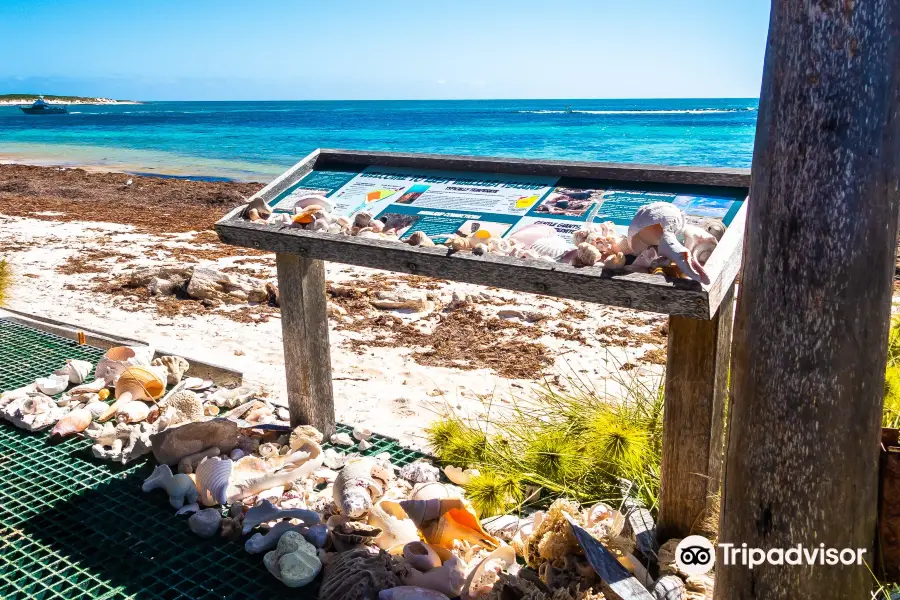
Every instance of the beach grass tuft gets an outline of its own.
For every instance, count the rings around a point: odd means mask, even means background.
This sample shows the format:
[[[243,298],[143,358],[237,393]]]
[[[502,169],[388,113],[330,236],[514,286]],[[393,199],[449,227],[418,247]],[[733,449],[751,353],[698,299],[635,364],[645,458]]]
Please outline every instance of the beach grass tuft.
[[[12,270],[10,264],[4,259],[0,258],[0,305],[4,304],[12,284]]]
[[[511,410],[501,418],[482,420],[463,418],[452,412],[446,413],[427,430],[430,448],[443,465],[476,468],[481,472],[466,487],[467,496],[482,517],[522,510],[525,502],[544,504],[563,496],[586,504],[601,501],[620,506],[626,498],[638,501],[655,512],[658,497],[662,439],[662,412],[664,401],[660,378],[651,382],[638,378],[621,379],[616,382],[623,393],[613,396],[593,390],[577,379],[569,378],[562,387],[546,383],[525,399],[513,399]],[[531,494],[534,487],[541,488],[538,497]]]

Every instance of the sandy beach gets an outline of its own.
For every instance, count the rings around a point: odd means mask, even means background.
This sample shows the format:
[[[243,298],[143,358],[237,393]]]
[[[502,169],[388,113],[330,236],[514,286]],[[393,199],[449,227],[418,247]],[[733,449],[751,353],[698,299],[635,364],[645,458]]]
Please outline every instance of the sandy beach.
[[[213,306],[190,298],[152,296],[146,288],[128,286],[129,275],[141,267],[170,266],[207,267],[275,284],[274,255],[220,244],[212,226],[224,213],[260,188],[262,184],[192,181],[10,164],[0,165],[0,255],[11,263],[16,277],[8,308],[141,340],[243,371],[246,382],[281,403],[286,399],[279,309],[265,304],[238,303]],[[330,336],[337,418],[344,423],[362,423],[414,446],[422,445],[422,428],[447,408],[475,417],[510,409],[514,400],[527,400],[530,389],[548,382],[565,387],[571,378],[614,394],[621,381],[633,377],[659,378],[665,364],[666,324],[665,316],[329,263]],[[422,300],[424,311],[380,310],[373,305],[384,292]]]

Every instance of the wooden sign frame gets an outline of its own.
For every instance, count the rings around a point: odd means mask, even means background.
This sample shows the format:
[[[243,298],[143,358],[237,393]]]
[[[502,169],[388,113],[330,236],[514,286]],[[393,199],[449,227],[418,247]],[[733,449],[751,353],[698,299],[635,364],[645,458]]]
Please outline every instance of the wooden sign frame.
[[[705,266],[710,279],[708,286],[684,279],[671,280],[659,275],[615,272],[488,254],[479,257],[467,252],[452,252],[446,247],[414,247],[395,241],[352,237],[251,222],[242,218],[243,205],[228,213],[215,227],[223,243],[275,252],[279,284],[289,408],[293,425],[312,424],[328,435],[334,430],[335,423],[326,304],[324,261],[408,273],[670,315],[665,390],[666,395],[658,532],[659,539],[688,536],[719,490],[721,478],[726,392],[734,301],[734,283],[740,268],[747,206],[745,201]],[[735,195],[735,188],[746,193],[750,180],[749,170],[492,158],[318,149],[250,198],[270,202],[314,170],[354,170],[374,166],[499,174],[552,176],[585,179],[600,186],[627,183],[637,186],[696,195]]]

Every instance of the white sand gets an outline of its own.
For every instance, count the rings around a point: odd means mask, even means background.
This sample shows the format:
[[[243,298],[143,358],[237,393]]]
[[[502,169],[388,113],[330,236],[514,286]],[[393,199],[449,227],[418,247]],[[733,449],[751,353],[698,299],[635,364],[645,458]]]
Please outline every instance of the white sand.
[[[134,305],[110,294],[91,291],[98,282],[106,281],[137,266],[170,263],[175,259],[147,247],[162,242],[174,249],[196,247],[188,233],[164,238],[136,233],[128,226],[104,223],[69,223],[0,216],[3,237],[0,252],[13,265],[16,284],[7,303],[9,308],[147,342],[152,345],[224,365],[244,372],[246,382],[259,387],[278,402],[286,402],[280,319],[275,318],[263,323],[239,323],[214,313],[173,318],[158,315],[151,304]],[[540,382],[505,379],[489,369],[467,370],[419,365],[411,358],[409,347],[375,348],[359,356],[343,344],[359,333],[335,330],[332,319],[330,337],[337,419],[350,424],[365,423],[377,432],[397,437],[415,446],[422,443],[422,429],[448,406],[472,417],[510,407],[511,398],[527,396],[527,390]],[[551,317],[540,324],[545,333],[539,340],[551,349],[556,361],[547,375],[575,376],[599,389],[617,390],[616,379],[638,375],[659,378],[662,366],[645,364],[624,374],[618,367],[626,362],[637,363],[651,345],[632,348],[605,345],[597,336],[597,328],[609,324],[627,326],[620,320],[626,315],[647,320],[646,332],[664,322],[661,316],[511,292],[489,291],[490,296],[502,299],[506,306],[484,304],[477,307],[488,314],[509,306],[542,311]],[[110,243],[137,257],[132,260],[107,259],[109,274],[62,274],[55,270],[71,256],[90,248],[110,249]],[[558,313],[568,305],[588,312],[586,320],[565,319],[589,341],[587,345],[548,335],[559,325]],[[328,263],[327,272],[330,281],[361,281],[377,272]],[[485,287],[443,281],[436,293],[446,299],[455,291],[463,293],[485,292]],[[234,257],[200,263],[225,267],[241,257],[242,249],[236,248]],[[379,312],[374,309],[368,315],[350,315],[344,318],[369,318]],[[420,321],[419,315],[397,315],[407,321]],[[242,307],[223,307],[221,311],[238,310]],[[274,268],[268,268],[274,281]],[[497,353],[505,351],[498,343]]]

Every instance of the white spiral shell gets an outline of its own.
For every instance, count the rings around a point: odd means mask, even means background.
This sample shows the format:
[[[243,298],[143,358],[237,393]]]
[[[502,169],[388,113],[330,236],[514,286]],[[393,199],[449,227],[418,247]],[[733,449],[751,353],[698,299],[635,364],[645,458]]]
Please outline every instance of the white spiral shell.
[[[213,506],[227,503],[227,492],[230,481],[233,465],[231,460],[214,457],[204,459],[197,467],[195,475],[196,486],[200,494],[199,501],[206,506]]]

